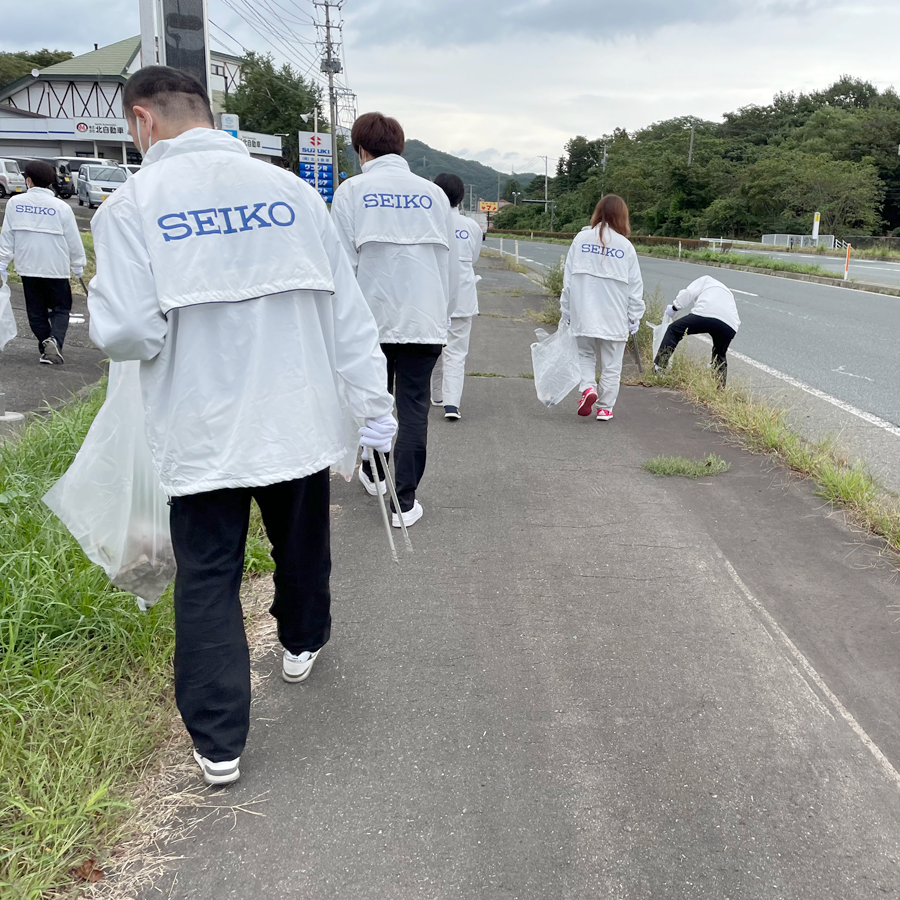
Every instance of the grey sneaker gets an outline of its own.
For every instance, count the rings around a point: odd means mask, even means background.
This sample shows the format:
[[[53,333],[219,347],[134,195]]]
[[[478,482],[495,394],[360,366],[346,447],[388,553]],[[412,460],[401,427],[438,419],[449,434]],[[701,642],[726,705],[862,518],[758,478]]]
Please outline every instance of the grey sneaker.
[[[313,665],[320,651],[311,652],[305,651],[297,656],[285,649],[283,655],[282,677],[286,683],[300,683],[306,680],[312,671]]]
[[[51,364],[59,365],[65,363],[60,349],[55,338],[51,336],[42,343],[43,361],[43,357],[47,357]]]
[[[211,785],[226,785],[236,782],[240,777],[239,763],[240,757],[229,761],[213,762],[201,756],[195,748],[193,752],[194,759],[200,767],[206,784]]]

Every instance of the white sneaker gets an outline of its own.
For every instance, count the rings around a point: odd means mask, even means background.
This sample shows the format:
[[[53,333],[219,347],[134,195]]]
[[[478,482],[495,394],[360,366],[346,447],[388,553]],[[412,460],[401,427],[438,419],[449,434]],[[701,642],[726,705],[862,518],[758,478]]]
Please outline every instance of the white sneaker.
[[[431,401],[431,405],[434,406],[438,407],[442,407],[444,404],[443,400],[436,400],[432,399]]]
[[[240,777],[239,763],[240,757],[229,761],[213,762],[200,755],[195,748],[192,755],[200,767],[206,784],[211,785],[226,785],[236,782]]]
[[[412,509],[402,513],[404,523],[409,528],[423,516],[424,510],[418,500],[416,500]],[[400,516],[395,512],[392,515],[392,526],[395,528],[401,528]]]
[[[311,652],[305,651],[297,656],[285,649],[283,655],[282,676],[284,681],[290,683],[299,683],[304,681],[309,677],[316,659],[320,651]]]
[[[376,496],[376,491],[382,495],[386,494],[387,489],[386,482],[382,480],[378,480],[376,490],[376,481],[366,475],[362,465],[360,465],[358,471],[359,480],[367,492],[371,496]],[[377,474],[377,469],[373,465],[373,472]]]

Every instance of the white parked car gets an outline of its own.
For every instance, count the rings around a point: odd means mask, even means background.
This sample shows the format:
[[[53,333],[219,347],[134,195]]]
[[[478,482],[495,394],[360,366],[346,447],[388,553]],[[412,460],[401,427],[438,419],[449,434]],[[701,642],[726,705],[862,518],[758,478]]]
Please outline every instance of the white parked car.
[[[23,176],[16,161],[11,159],[0,159],[0,198],[18,193],[22,193],[26,191],[26,184]]]
[[[127,164],[122,166],[127,172],[129,176],[136,173],[141,170],[141,165]]]
[[[82,165],[79,171],[77,190],[77,197],[79,206],[86,204],[92,209],[108,198],[113,192],[125,183],[127,177],[124,168],[120,166],[108,166]]]
[[[78,173],[82,165],[116,166],[116,162],[112,160],[104,160],[97,158],[69,157],[58,157],[53,160],[54,164],[58,166],[65,166],[68,174],[71,176],[72,191],[77,193]]]

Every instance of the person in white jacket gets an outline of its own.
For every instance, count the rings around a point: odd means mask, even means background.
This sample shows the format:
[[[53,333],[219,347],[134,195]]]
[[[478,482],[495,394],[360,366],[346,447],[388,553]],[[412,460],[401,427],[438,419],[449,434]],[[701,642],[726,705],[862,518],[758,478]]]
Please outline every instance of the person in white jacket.
[[[122,96],[131,135],[144,157],[142,168],[105,202],[92,221],[98,267],[89,292],[90,338],[114,360],[140,360],[148,443],[171,507],[170,524],[175,558],[176,698],[207,784],[236,781],[249,726],[250,666],[239,598],[251,500],[256,499],[273,549],[275,595],[271,609],[283,647],[282,676],[287,682],[303,682],[330,633],[329,467],[343,459],[346,448],[342,394],[356,420],[367,422],[359,432],[364,446],[388,449],[396,426],[376,324],[360,291],[325,206],[316,192],[288,171],[250,158],[244,143],[214,128],[206,90],[197,80],[173,69],[158,66],[143,68],[128,80]]]
[[[396,120],[375,112],[359,116],[351,130],[351,142],[362,163],[362,174],[342,183],[334,194],[332,216],[363,293],[378,323],[381,346],[387,360],[387,386],[396,398],[399,428],[394,454],[396,486],[400,509],[393,511],[393,526],[401,527],[400,514],[408,527],[420,519],[424,509],[415,496],[426,467],[428,414],[430,407],[430,379],[437,359],[447,339],[449,315],[457,301],[459,276],[453,215],[445,193],[433,183],[411,173],[401,154],[405,143],[403,129]],[[376,463],[375,476],[369,461],[365,458],[358,476],[368,493],[385,492],[380,463]]]
[[[733,293],[721,282],[710,276],[702,276],[692,282],[677,294],[675,301],[666,308],[666,316],[673,317],[679,312],[693,306],[691,313],[677,318],[668,327],[656,356],[655,364],[657,369],[665,368],[672,354],[686,333],[695,334],[709,334],[713,343],[711,364],[723,389],[727,379],[727,351],[740,326],[740,321]]]
[[[564,273],[564,285],[560,301],[562,323],[569,323],[577,340],[581,365],[581,394],[577,415],[589,417],[597,403],[597,421],[611,421],[619,391],[624,352],[629,335],[636,333],[645,309],[642,278],[636,252],[628,239],[630,224],[627,206],[621,197],[609,193],[599,201],[591,218],[591,224],[576,236],[567,254]],[[598,389],[596,374],[597,350],[599,350],[601,372]]]
[[[482,228],[474,220],[463,215],[459,209],[465,194],[465,187],[461,178],[455,174],[441,173],[433,181],[444,191],[453,210],[456,242],[459,261],[459,293],[457,303],[450,312],[447,343],[434,368],[431,384],[432,405],[444,407],[445,419],[458,420],[462,417],[459,409],[464,386],[465,366],[470,340],[473,318],[479,314],[476,284],[481,278],[474,273],[474,264],[479,259],[483,238]]]
[[[50,186],[55,183],[56,173],[51,165],[38,159],[25,164],[24,174],[29,191],[11,199],[7,205],[0,238],[0,277],[4,286],[8,280],[7,266],[14,260],[17,272],[22,278],[29,324],[39,344],[39,362],[43,364],[63,364],[62,350],[67,332],[72,304],[70,270],[77,278],[83,274],[86,256],[73,211],[67,203],[53,194]]]

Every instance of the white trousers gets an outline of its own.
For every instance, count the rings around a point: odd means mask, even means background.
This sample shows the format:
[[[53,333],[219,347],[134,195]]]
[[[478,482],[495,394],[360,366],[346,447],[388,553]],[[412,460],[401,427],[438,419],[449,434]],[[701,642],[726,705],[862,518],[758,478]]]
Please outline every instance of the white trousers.
[[[613,409],[619,392],[624,353],[627,342],[588,337],[577,337],[581,375],[580,392],[591,386],[598,390],[598,407],[602,409]],[[598,386],[596,378],[597,347],[599,350],[601,373]]]
[[[465,374],[465,364],[469,346],[473,317],[451,318],[448,332],[447,343],[433,370],[431,386],[431,395],[433,403],[441,401],[443,406],[453,406],[459,408],[463,391]]]

